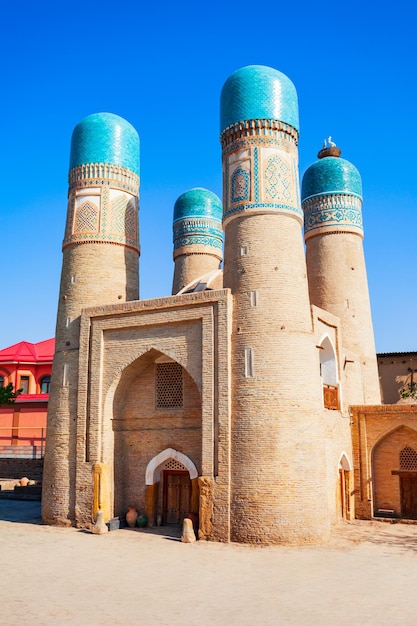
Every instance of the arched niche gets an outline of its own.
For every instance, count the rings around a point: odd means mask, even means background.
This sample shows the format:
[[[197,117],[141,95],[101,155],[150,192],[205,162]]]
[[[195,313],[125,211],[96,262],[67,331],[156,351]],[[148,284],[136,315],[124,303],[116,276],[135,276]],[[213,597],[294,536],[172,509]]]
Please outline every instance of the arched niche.
[[[182,453],[172,448],[169,448],[164,450],[154,457],[148,464],[146,470],[145,479],[146,485],[151,485],[160,481],[160,470],[166,461],[170,459],[175,460],[182,464],[188,471],[190,475],[190,479],[195,479],[198,475],[198,471],[191,459]]]

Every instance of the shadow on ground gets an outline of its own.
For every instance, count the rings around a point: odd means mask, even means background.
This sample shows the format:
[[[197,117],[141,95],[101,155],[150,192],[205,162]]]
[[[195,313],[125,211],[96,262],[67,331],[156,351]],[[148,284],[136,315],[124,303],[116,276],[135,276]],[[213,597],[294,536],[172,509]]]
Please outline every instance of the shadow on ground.
[[[7,499],[0,499],[0,520],[3,521],[15,522],[31,524],[42,524],[41,513],[41,501],[27,501]]]

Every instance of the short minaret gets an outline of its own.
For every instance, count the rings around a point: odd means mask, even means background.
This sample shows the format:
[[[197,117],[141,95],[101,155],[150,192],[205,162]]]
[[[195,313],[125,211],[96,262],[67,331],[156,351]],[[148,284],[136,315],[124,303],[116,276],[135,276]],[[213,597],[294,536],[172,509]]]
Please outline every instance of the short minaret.
[[[319,159],[308,168],[304,175],[302,183],[302,204],[304,211],[306,254],[311,303],[339,317],[341,321],[343,346],[358,356],[363,386],[356,384],[349,390],[349,404],[379,404],[381,400],[368,286],[363,246],[362,201],[362,186],[360,174],[354,165],[340,157],[341,151],[329,137],[318,154]]]
[[[44,521],[53,524],[70,524],[76,522],[75,498],[76,488],[76,456],[85,460],[85,471],[93,478],[88,450],[77,449],[77,414],[80,313],[83,308],[139,299],[138,261],[139,257],[138,213],[139,169],[139,137],[134,128],[124,119],[109,113],[100,113],[87,116],[74,129],[71,146],[67,219],[63,245],[63,259],[56,331],[56,350],[54,358],[48,413],[48,438],[44,464],[42,514]],[[92,499],[92,494],[86,494],[87,499]]]
[[[174,295],[195,279],[209,272],[219,269],[222,258],[223,237],[222,222],[222,205],[220,199],[212,192],[203,188],[193,188],[180,196],[177,200],[174,207],[173,230],[173,237],[174,249],[173,256],[175,264],[172,293]]]
[[[325,462],[322,422],[323,417],[318,355],[313,335],[302,232],[302,212],[300,204],[298,176],[298,107],[295,86],[285,75],[274,69],[262,66],[248,66],[237,71],[225,82],[221,97],[221,136],[224,181],[223,220],[225,231],[224,286],[230,288],[234,297],[232,352],[231,540],[252,543],[299,543],[320,541],[328,537],[329,525],[325,479]]]

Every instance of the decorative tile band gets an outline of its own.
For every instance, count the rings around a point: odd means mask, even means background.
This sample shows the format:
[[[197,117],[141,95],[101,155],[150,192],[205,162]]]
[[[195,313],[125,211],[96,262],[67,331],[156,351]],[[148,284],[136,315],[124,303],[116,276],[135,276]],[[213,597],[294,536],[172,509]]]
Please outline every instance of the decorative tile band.
[[[207,236],[193,235],[188,236],[179,238],[174,241],[174,250],[176,250],[183,247],[197,245],[201,246],[205,246],[215,248],[218,250],[222,250],[223,244],[223,240],[217,237]]]
[[[327,232],[335,230],[342,232],[351,232],[363,236],[362,205],[361,199],[357,195],[339,194],[325,194],[327,195],[317,196],[308,199],[303,202],[305,239],[324,231]]]
[[[265,203],[247,203],[236,206],[224,212],[223,223],[229,218],[240,212],[252,212],[257,213],[261,212],[268,213],[289,213],[295,215],[301,219],[303,214],[300,208],[280,203],[271,203],[267,202]]]
[[[213,220],[205,218],[189,218],[187,219],[183,219],[173,224],[173,237],[174,241],[178,238],[183,236],[194,235],[212,236],[223,240],[223,232],[221,224],[218,220]]]
[[[68,180],[70,190],[77,187],[97,185],[113,185],[137,195],[140,181],[139,176],[127,168],[110,164],[102,163],[89,163],[74,167],[70,170]]]
[[[293,127],[280,121],[272,119],[252,119],[237,122],[228,127],[221,133],[220,140],[223,148],[239,139],[252,136],[261,137],[278,137],[285,133],[297,146],[298,140],[298,131]]]

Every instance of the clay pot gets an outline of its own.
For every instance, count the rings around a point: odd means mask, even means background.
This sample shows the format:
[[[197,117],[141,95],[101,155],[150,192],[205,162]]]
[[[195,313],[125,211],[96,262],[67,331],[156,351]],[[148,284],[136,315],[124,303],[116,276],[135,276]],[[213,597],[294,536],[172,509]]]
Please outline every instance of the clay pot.
[[[26,477],[22,477],[24,478],[21,478],[19,482],[20,482],[20,486],[27,486],[29,482],[29,479]]]
[[[136,526],[136,522],[138,517],[138,513],[136,509],[133,507],[129,507],[127,512],[126,515],[126,522],[129,528],[133,528]]]

